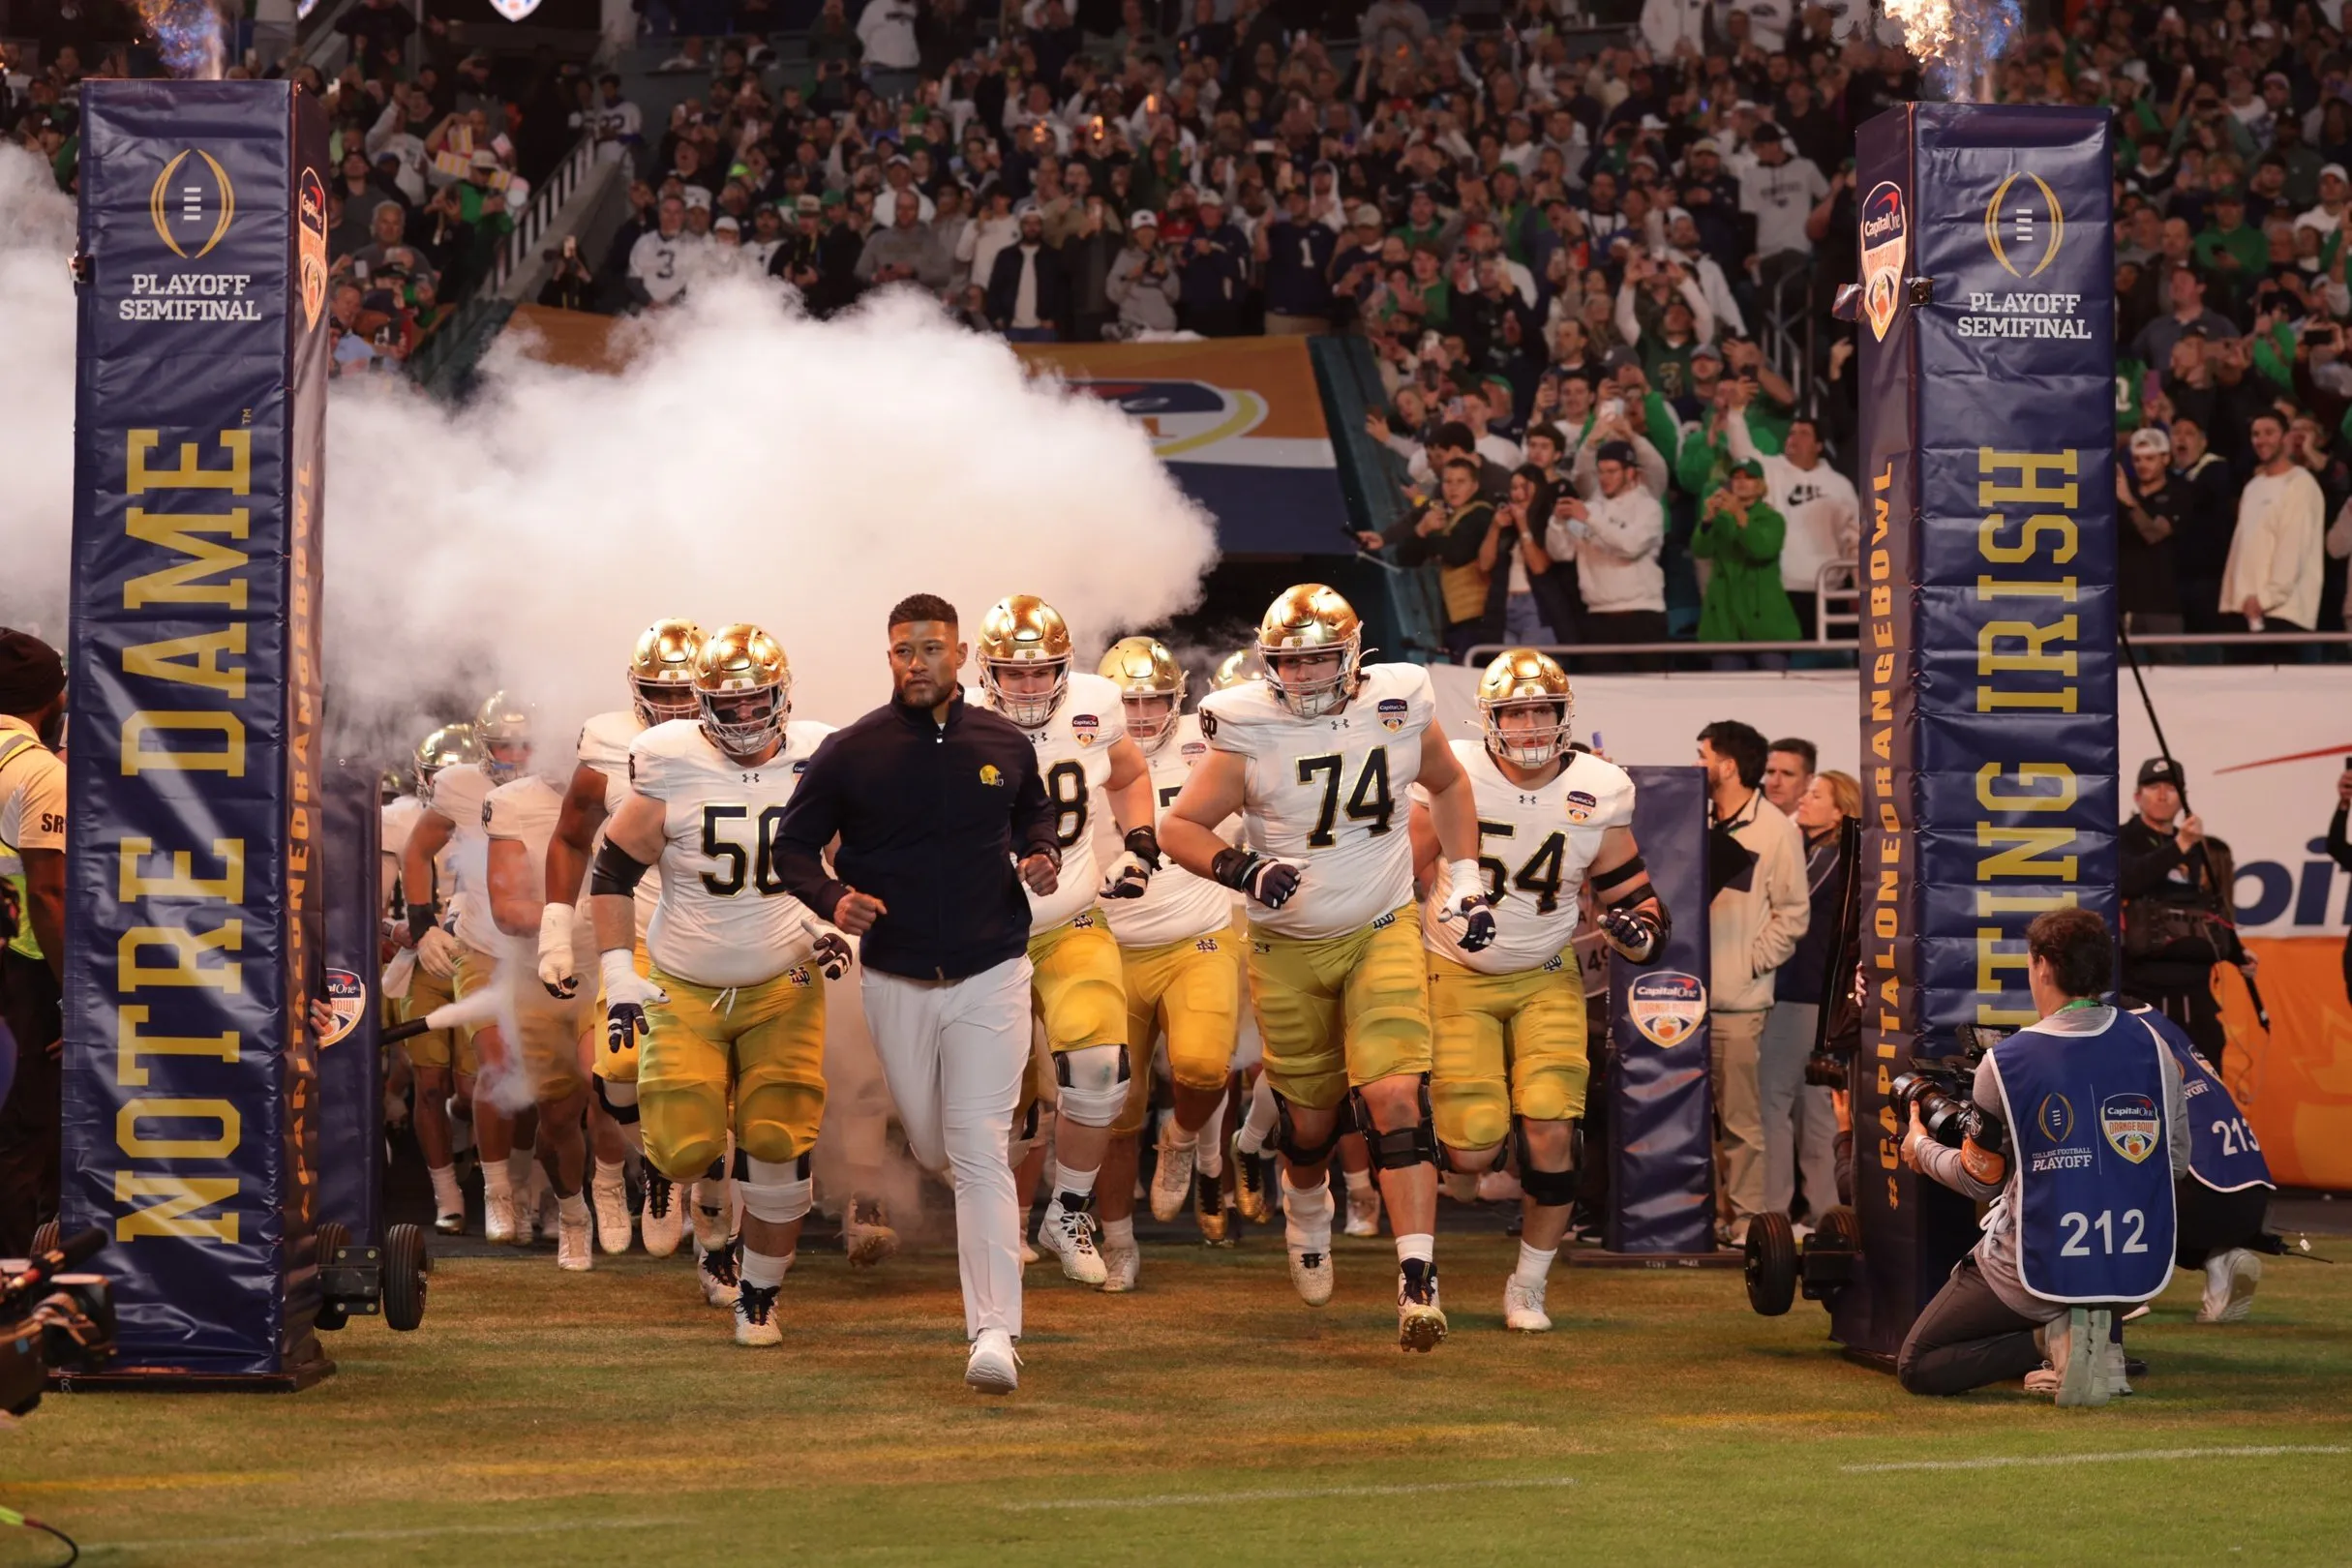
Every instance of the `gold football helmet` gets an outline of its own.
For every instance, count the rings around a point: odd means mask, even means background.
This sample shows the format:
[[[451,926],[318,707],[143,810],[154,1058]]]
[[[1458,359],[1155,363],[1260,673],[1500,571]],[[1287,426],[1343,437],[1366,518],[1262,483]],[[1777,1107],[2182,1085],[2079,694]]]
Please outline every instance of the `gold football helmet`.
[[[1321,584],[1304,584],[1288,589],[1272,603],[1261,619],[1256,647],[1265,663],[1267,686],[1284,708],[1297,716],[1311,718],[1338,710],[1354,693],[1361,651],[1361,621],[1355,611],[1339,592]],[[1302,666],[1325,666],[1312,675],[1303,674]]]
[[[1061,614],[1033,594],[1013,594],[998,602],[983,617],[977,641],[981,683],[997,711],[1024,729],[1042,726],[1059,708],[1068,689],[1073,644]],[[1051,669],[1054,678],[1048,692],[1015,695],[1000,686],[1001,672],[1008,667],[1029,670]]]
[[[1115,643],[1105,653],[1097,672],[1116,684],[1122,692],[1127,733],[1147,752],[1156,751],[1172,733],[1187,691],[1187,678],[1170,651],[1155,639],[1135,635]]]
[[[1222,691],[1252,681],[1262,681],[1265,678],[1265,666],[1263,658],[1254,644],[1229,655],[1219,664],[1211,679],[1211,691]]]
[[[1568,676],[1553,658],[1529,648],[1508,648],[1488,666],[1480,681],[1478,702],[1487,748],[1494,755],[1526,769],[1549,765],[1568,747],[1574,713],[1574,697]],[[1521,723],[1506,726],[1505,714],[1522,714]]]
[[[698,624],[681,618],[664,618],[649,625],[638,638],[629,662],[628,677],[633,708],[640,722],[648,728],[666,721],[696,718],[700,709],[695,695],[693,659],[706,635]]]
[[[476,715],[472,728],[477,753],[475,760],[494,784],[502,784],[515,778],[528,760],[531,743],[531,713],[527,707],[510,699],[502,689],[486,698]]]
[[[769,633],[750,623],[732,623],[705,636],[692,657],[692,683],[704,727],[716,746],[735,759],[758,758],[777,741],[789,717],[791,674],[785,650]]]
[[[470,723],[460,722],[435,729],[419,743],[414,753],[413,769],[418,800],[430,805],[435,777],[445,767],[477,762],[479,754]]]

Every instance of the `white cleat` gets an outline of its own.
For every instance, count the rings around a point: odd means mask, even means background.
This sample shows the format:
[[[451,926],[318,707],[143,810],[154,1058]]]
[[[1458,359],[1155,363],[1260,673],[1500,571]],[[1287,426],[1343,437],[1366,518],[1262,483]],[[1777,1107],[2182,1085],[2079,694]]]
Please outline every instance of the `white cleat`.
[[[853,1267],[862,1268],[875,1266],[893,1256],[899,1248],[899,1237],[888,1222],[887,1214],[879,1200],[853,1196],[844,1210],[841,1235],[843,1247]]]
[[[484,1240],[497,1245],[514,1245],[516,1230],[516,1200],[510,1195],[485,1192]]]
[[[1375,1185],[1360,1191],[1349,1189],[1346,1198],[1346,1213],[1342,1233],[1352,1238],[1375,1238],[1380,1234],[1381,1193]]]
[[[1136,1289],[1141,1260],[1139,1247],[1132,1244],[1122,1246],[1105,1243],[1099,1251],[1105,1270],[1105,1277],[1100,1288],[1106,1293],[1127,1293]]]
[[[534,1216],[534,1227],[531,1237],[532,1242],[557,1234],[560,1221],[560,1202],[550,1186],[541,1190]]]
[[[734,1340],[739,1346],[759,1347],[779,1345],[783,1339],[773,1312],[780,1287],[762,1287],[754,1285],[740,1285],[733,1305]]]
[[[2251,1301],[2262,1273],[2258,1254],[2244,1249],[2231,1249],[2210,1256],[2204,1268],[2206,1283],[2196,1321],[2202,1323],[2227,1323],[2243,1321],[2250,1314]]]
[[[1291,1278],[1302,1301],[1312,1307],[1323,1307],[1331,1300],[1334,1287],[1334,1270],[1328,1251],[1307,1251],[1294,1247],[1286,1249]]]
[[[1017,1388],[1019,1360],[1010,1335],[1002,1329],[982,1330],[973,1342],[965,1374],[966,1385],[980,1393],[998,1395],[1011,1394]]]
[[[1057,1255],[1066,1278],[1094,1287],[1102,1285],[1109,1275],[1094,1239],[1092,1216],[1084,1210],[1065,1210],[1057,1199],[1049,1205],[1043,1217],[1036,1240],[1040,1251]]]
[[[738,1298],[739,1290],[735,1249],[732,1244],[710,1251],[704,1251],[697,1246],[698,1280],[707,1305],[715,1309],[732,1310]]]
[[[592,1180],[590,1193],[597,1244],[608,1255],[626,1252],[630,1245],[632,1224],[623,1180],[617,1174],[608,1181],[601,1177]]]
[[[591,1235],[591,1216],[584,1212],[575,1220],[559,1212],[557,1230],[558,1242],[558,1267],[568,1272],[587,1272],[592,1268],[594,1251]]]
[[[1399,1271],[1399,1346],[1402,1351],[1428,1352],[1446,1338],[1448,1325],[1440,1305],[1437,1282],[1433,1266],[1423,1271],[1418,1282],[1403,1268]]]
[[[459,1235],[465,1230],[466,1218],[464,1212],[460,1211],[437,1214],[434,1223],[435,1230],[438,1233],[446,1235]]]
[[[1546,1311],[1547,1279],[1528,1285],[1515,1275],[1507,1281],[1504,1295],[1504,1322],[1507,1330],[1530,1333],[1548,1333],[1553,1325]]]
[[[1163,1122],[1158,1151],[1158,1159],[1150,1190],[1151,1211],[1155,1219],[1163,1222],[1174,1220],[1185,1210],[1192,1195],[1192,1176],[1195,1166],[1196,1144],[1171,1145],[1168,1135],[1173,1124]]]
[[[645,1197],[641,1235],[647,1253],[657,1258],[673,1255],[682,1242],[684,1223],[684,1195],[675,1184],[648,1163],[645,1173]]]

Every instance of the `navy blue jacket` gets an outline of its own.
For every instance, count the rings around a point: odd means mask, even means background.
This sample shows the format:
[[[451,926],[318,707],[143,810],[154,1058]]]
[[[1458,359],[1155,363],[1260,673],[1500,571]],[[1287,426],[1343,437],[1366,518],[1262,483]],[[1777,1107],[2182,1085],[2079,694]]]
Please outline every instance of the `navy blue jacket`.
[[[1044,790],[1031,739],[1003,716],[969,705],[957,696],[943,727],[927,711],[887,704],[826,739],[814,753],[788,805],[778,835],[776,859],[786,889],[828,921],[850,889],[879,898],[888,909],[861,942],[861,962],[879,972],[921,980],[961,980],[1025,952],[1031,913],[1015,859],[1057,850],[1054,809]],[[838,835],[831,876],[821,856]]]

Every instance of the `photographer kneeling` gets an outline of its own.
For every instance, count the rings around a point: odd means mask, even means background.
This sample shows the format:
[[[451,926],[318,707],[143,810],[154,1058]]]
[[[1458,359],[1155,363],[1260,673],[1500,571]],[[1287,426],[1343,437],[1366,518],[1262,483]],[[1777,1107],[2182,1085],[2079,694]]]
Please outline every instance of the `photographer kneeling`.
[[[2123,1387],[2123,1347],[2110,1342],[2111,1304],[2139,1302],[2159,1293],[2170,1277],[2175,1247],[2174,1180],[2187,1168],[2189,1140],[2180,1070],[2171,1053],[2144,1022],[2100,1001],[2112,981],[2113,937],[2098,915],[2064,907],[2036,917],[2027,931],[2030,985],[2040,1021],[1996,1044],[1976,1067],[1972,1097],[1982,1119],[2011,1131],[2005,1140],[1985,1132],[1952,1150],[1934,1141],[1914,1106],[1903,1154],[1914,1169],[1979,1202],[1990,1201],[1980,1240],[1919,1315],[1898,1355],[1898,1377],[1910,1393],[1946,1395],[2023,1376],[2029,1392],[2053,1392],[2061,1404],[2101,1403]]]

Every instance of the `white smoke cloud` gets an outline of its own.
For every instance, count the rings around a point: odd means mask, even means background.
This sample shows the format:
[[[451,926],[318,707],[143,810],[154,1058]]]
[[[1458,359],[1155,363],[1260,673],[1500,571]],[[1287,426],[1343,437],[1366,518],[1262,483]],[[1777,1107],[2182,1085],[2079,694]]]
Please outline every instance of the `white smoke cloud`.
[[[621,670],[636,632],[661,616],[762,623],[793,660],[795,715],[843,723],[887,698],[885,612],[908,592],[935,591],[959,606],[968,630],[1005,593],[1035,591],[1064,612],[1086,657],[1119,634],[1190,607],[1215,553],[1211,521],[1174,487],[1136,428],[1113,407],[1030,377],[1003,344],[950,327],[923,301],[889,297],[849,319],[820,324],[787,310],[769,288],[733,281],[711,283],[689,307],[633,326],[639,351],[624,375],[601,376],[538,364],[502,343],[486,364],[479,397],[454,411],[391,379],[337,382],[330,398],[325,506],[329,716],[340,732],[415,736],[498,685],[539,706],[546,763],[567,762],[572,724],[625,702]],[[72,211],[30,157],[0,147],[0,319],[13,373],[0,380],[0,520],[11,545],[0,617],[63,631],[71,518]]]

